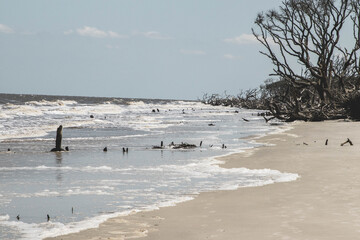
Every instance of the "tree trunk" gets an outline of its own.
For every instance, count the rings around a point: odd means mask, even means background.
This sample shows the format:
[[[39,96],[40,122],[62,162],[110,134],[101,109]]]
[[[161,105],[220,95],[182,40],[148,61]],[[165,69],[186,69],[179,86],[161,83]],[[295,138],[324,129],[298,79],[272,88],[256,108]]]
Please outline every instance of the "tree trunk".
[[[55,149],[54,147],[51,151],[53,152],[56,151],[65,151],[65,150],[61,148],[62,140],[62,130],[63,128],[61,124],[57,129],[56,140],[56,144]]]

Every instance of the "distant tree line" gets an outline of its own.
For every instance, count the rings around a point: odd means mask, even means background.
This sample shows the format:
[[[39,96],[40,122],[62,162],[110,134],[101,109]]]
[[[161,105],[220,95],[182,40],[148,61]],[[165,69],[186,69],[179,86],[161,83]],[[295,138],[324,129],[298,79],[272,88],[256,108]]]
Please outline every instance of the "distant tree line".
[[[278,10],[271,10],[257,15],[255,22],[255,27],[252,31],[257,40],[262,44],[265,50],[260,53],[270,59],[273,65],[273,71],[270,75],[272,79],[267,81],[258,89],[241,92],[238,96],[218,95],[205,95],[202,101],[215,105],[224,105],[269,110],[276,118],[287,121],[301,120],[310,121],[317,121],[350,117],[354,119],[360,119],[360,61],[359,57],[360,43],[360,0],[285,0]],[[340,41],[349,38],[353,41]]]

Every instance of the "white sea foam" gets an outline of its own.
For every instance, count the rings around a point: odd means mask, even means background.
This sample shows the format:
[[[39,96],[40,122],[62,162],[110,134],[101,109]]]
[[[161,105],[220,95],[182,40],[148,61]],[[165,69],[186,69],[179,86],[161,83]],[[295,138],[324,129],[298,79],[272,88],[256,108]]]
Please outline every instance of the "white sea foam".
[[[88,189],[77,187],[75,187],[71,189],[64,189],[57,191],[53,191],[46,189],[42,191],[31,193],[8,193],[9,198],[10,197],[23,198],[46,197],[59,197],[72,196],[91,195],[106,196],[106,195],[110,196],[115,194],[111,192],[108,192],[112,190],[112,189],[105,186],[103,187],[91,187]]]
[[[174,206],[181,202],[192,200],[197,192],[193,192],[191,196],[179,196],[173,195],[170,200],[168,196],[164,196],[165,200],[150,206],[145,206],[139,209],[135,209],[124,212],[118,212],[110,214],[105,214],[87,219],[79,222],[73,222],[66,224],[55,222],[51,222],[36,224],[31,224],[20,222],[16,222],[10,221],[8,216],[3,217],[0,224],[6,226],[19,228],[23,234],[23,239],[42,239],[48,237],[53,237],[66,234],[78,232],[90,228],[95,228],[110,218],[123,216],[140,211],[151,211],[163,207]],[[274,170],[266,169],[252,170],[244,168],[232,169],[227,169],[221,168],[213,162],[210,164],[203,163],[197,166],[197,164],[189,164],[185,167],[179,169],[178,167],[172,165],[162,166],[166,169],[177,170],[183,173],[188,173],[192,171],[196,172],[196,169],[203,169],[204,172],[210,172],[235,173],[240,173],[243,175],[251,175],[268,176],[267,180],[249,181],[244,185],[240,185],[241,181],[232,181],[224,183],[215,189],[204,189],[207,190],[234,190],[240,187],[248,187],[261,186],[278,182],[284,182],[296,180],[299,176],[296,174],[284,173]],[[93,191],[87,190],[73,189],[75,190],[68,190],[66,194],[93,194],[99,193],[103,194],[102,190],[97,190]],[[44,190],[43,192],[35,193],[34,196],[57,196],[59,193],[48,190]],[[133,190],[134,193],[140,193],[147,197],[153,189],[149,189],[149,193],[145,193],[141,190]],[[123,207],[128,209],[130,206]],[[155,171],[159,169],[151,169]],[[130,190],[127,191],[129,194]]]
[[[20,221],[16,222],[12,221],[4,221],[0,222],[0,225],[18,229],[22,232],[22,240],[39,240],[50,237],[54,237],[67,234],[79,232],[86,229],[97,228],[100,224],[104,222],[110,218],[128,215],[128,214],[138,212],[135,210],[132,211],[118,212],[117,213],[101,215],[77,222],[73,222],[66,224],[51,221],[37,224],[35,223],[25,223]]]
[[[129,127],[138,130],[143,130],[147,131],[158,128],[167,128],[178,123],[171,121],[163,121],[164,116],[160,114],[150,114],[151,108],[161,108],[160,105],[145,104],[140,102],[135,104],[125,105],[111,104],[113,103],[87,105],[83,104],[78,104],[74,101],[57,101],[53,102],[45,101],[32,102],[28,102],[24,105],[16,105],[10,104],[0,105],[1,109],[0,124],[1,126],[1,120],[10,119],[14,120],[3,125],[6,127],[0,128],[0,139],[32,137],[38,137],[43,136],[50,132],[55,130],[60,123],[65,127],[90,127],[95,126],[98,128],[113,126],[111,127]],[[96,116],[90,120],[90,115]]]
[[[126,171],[133,170],[131,169],[111,168],[113,167],[102,165],[104,166],[94,166],[74,167],[65,166],[63,167],[54,167],[50,166],[40,165],[41,166],[31,167],[0,167],[0,171],[47,171],[51,170],[58,171],[56,170],[67,171],[88,172],[117,172]]]
[[[158,209],[164,207],[174,206],[179,203],[191,200],[195,197],[185,196],[180,196],[182,197],[177,197],[170,200],[165,200],[151,206],[145,206],[140,209],[135,209],[119,212],[108,214],[104,214],[94,217],[89,218],[78,222],[73,222],[65,224],[59,222],[53,221],[46,222],[37,224],[33,223],[26,223],[19,221],[18,222],[12,221],[8,221],[10,216],[4,217],[4,221],[0,221],[0,225],[19,229],[22,233],[22,240],[39,240],[50,237],[55,237],[72,233],[76,233],[87,229],[96,228],[102,223],[106,221],[111,218],[125,216],[130,214],[134,214],[140,211],[150,211]],[[123,206],[125,209],[131,206]]]
[[[50,101],[42,100],[40,101],[30,101],[25,103],[25,105],[42,106],[59,106],[70,105],[74,105],[78,103],[76,101],[66,100],[62,100]]]
[[[0,215],[0,221],[5,221],[9,220],[10,216],[9,218],[9,215],[5,214],[7,215]]]

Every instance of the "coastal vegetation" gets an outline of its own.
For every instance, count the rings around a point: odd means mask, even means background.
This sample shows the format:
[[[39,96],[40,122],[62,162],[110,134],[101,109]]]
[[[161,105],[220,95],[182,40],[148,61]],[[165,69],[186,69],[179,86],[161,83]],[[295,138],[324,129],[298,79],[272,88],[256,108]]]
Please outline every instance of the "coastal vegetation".
[[[270,10],[264,13],[259,13],[255,20],[255,26],[252,30],[254,36],[264,48],[260,53],[267,57],[272,62],[273,72],[269,74],[271,79],[266,80],[264,84],[257,89],[253,89],[241,92],[238,96],[220,95],[216,94],[203,96],[203,102],[214,105],[221,105],[268,110],[272,115],[281,120],[288,121],[300,120],[311,121],[345,118],[360,119],[360,61],[359,57],[360,43],[360,2],[356,0],[285,0],[278,10]]]

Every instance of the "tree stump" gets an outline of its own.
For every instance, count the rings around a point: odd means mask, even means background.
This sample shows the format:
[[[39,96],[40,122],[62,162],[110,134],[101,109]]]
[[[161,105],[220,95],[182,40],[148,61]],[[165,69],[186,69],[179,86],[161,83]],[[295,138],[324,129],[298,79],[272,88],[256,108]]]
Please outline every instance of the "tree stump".
[[[61,149],[62,135],[62,130],[63,128],[61,124],[57,129],[56,139],[56,143],[55,148],[51,149],[51,152],[61,151],[65,151],[62,147]]]

